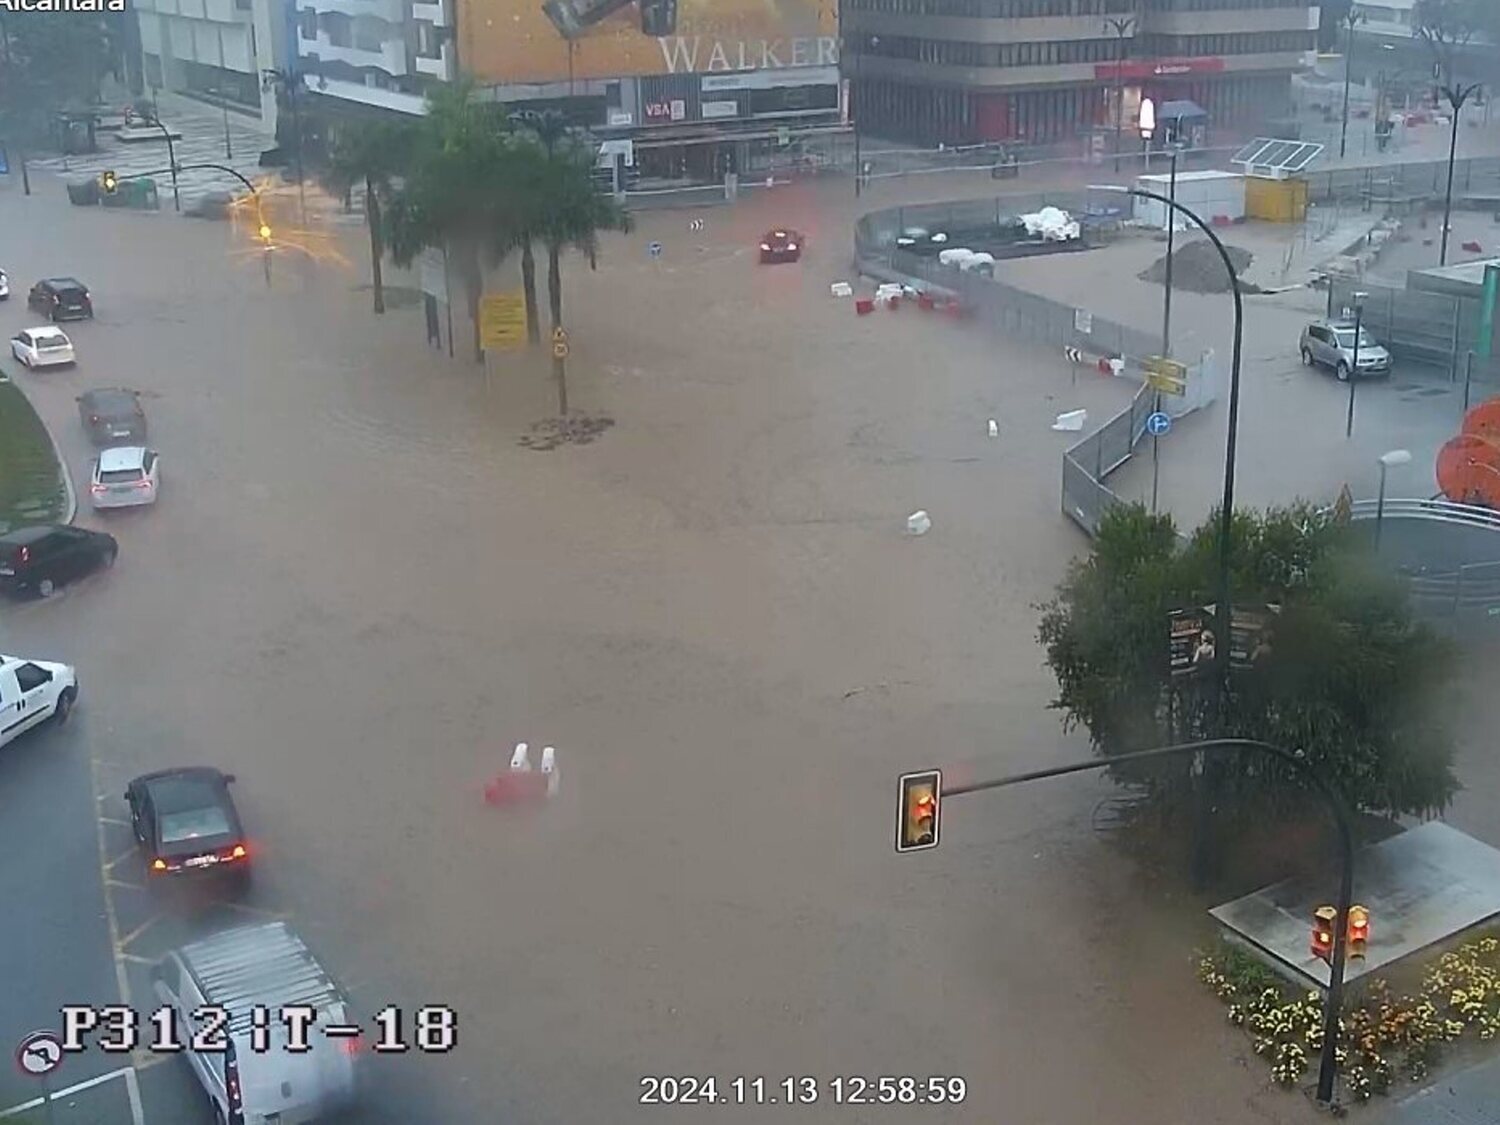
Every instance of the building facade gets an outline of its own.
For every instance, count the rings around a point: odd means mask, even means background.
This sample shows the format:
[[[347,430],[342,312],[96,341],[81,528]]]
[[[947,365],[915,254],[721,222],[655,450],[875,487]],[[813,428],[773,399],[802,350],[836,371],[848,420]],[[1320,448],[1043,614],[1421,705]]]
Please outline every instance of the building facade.
[[[205,96],[259,112],[273,130],[277,103],[273,92],[262,90],[261,70],[279,65],[286,57],[282,23],[285,0],[132,0],[139,31],[143,75],[147,88]]]
[[[1193,103],[1207,113],[1207,127],[1245,125],[1282,115],[1289,102],[1291,74],[1308,67],[1315,49],[1320,10],[1306,0],[843,0],[845,74],[851,81],[854,110],[863,131],[922,144],[1002,142],[1043,145],[1092,136],[1096,151],[1108,145],[1123,103],[1123,120],[1133,121],[1143,101]]]
[[[336,113],[340,108],[384,110],[412,114],[422,113],[425,95],[434,83],[452,81],[458,75],[454,0],[295,0],[289,37],[295,52],[297,73],[302,77],[307,95],[316,107]]]

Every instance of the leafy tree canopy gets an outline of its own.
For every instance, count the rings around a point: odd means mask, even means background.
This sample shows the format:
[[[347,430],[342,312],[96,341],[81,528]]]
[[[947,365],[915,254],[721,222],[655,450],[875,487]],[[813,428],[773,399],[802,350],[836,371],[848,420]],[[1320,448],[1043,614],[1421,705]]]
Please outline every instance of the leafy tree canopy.
[[[1339,787],[1353,807],[1380,814],[1432,814],[1446,807],[1459,787],[1453,771],[1453,742],[1441,715],[1441,698],[1453,665],[1450,646],[1413,619],[1399,581],[1376,568],[1359,534],[1301,503],[1263,512],[1237,512],[1232,532],[1234,602],[1241,606],[1273,604],[1270,656],[1250,669],[1232,671],[1223,736],[1249,737],[1301,751]],[[1090,556],[1075,563],[1052,601],[1045,605],[1038,633],[1060,688],[1053,706],[1064,713],[1067,726],[1082,725],[1102,755],[1219,735],[1212,674],[1173,682],[1168,663],[1168,614],[1173,610],[1210,604],[1217,574],[1218,516],[1214,516],[1183,543],[1171,518],[1134,505],[1114,510],[1102,523]],[[1218,775],[1226,794],[1283,806],[1303,783],[1285,766],[1247,754],[1225,762]]]

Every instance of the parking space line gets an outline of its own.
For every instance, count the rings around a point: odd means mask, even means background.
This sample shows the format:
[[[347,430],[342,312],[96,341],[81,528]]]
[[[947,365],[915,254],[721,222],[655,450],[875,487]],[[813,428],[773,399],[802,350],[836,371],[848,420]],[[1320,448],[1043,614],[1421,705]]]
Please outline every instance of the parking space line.
[[[136,849],[133,847],[121,853],[114,858],[109,860],[105,865],[105,870],[111,870],[118,864],[136,855]]]
[[[130,1098],[134,1125],[144,1125],[144,1119],[140,1107],[138,1089],[133,1068],[124,1067],[50,1093],[50,1099],[54,1101],[83,1092],[116,1078],[125,1077],[128,1097],[132,1088],[137,1092]],[[38,1097],[0,1111],[0,1119],[12,1117],[44,1105],[47,1099],[43,1097]]]
[[[122,953],[149,928],[161,920],[162,915],[158,913],[139,925],[127,935],[119,939],[116,951]]]
[[[215,904],[232,910],[236,910],[253,916],[266,918],[274,921],[279,920],[286,920],[291,917],[287,912],[271,910],[233,901],[226,901]]]
[[[125,963],[121,956],[122,951],[118,919],[109,886],[110,880],[106,866],[107,856],[103,816],[96,816],[96,834],[104,905],[111,952],[121,1003],[127,1007],[133,1007]],[[91,782],[97,799],[100,793],[98,760],[91,754],[90,759]]]
[[[129,828],[133,827],[129,821],[113,817],[100,815],[97,818],[100,824],[109,824]],[[103,795],[98,795],[97,800],[102,803],[106,799]],[[97,788],[97,773],[95,769],[95,775],[96,779],[95,783]]]
[[[133,890],[144,890],[145,888],[140,884],[125,880],[121,880],[115,879],[106,875],[104,882],[108,886],[120,887]]]
[[[138,1050],[132,1054],[133,1070],[138,1073],[148,1070],[155,1066],[172,1061],[177,1057],[173,1054],[159,1054]]]
[[[125,1069],[124,1077],[132,1118],[132,1125],[144,1125],[144,1114],[136,1068]]]

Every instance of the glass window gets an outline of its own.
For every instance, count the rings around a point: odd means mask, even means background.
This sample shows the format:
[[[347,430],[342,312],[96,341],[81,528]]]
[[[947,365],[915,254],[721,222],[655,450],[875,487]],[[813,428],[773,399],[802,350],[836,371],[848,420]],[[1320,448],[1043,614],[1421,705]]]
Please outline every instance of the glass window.
[[[161,842],[166,843],[177,843],[195,839],[231,833],[231,827],[223,811],[214,805],[202,808],[161,814],[160,823]]]

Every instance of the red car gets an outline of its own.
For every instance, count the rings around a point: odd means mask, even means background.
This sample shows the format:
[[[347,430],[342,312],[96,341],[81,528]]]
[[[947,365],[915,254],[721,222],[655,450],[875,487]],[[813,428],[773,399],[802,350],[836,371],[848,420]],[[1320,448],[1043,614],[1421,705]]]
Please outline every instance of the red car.
[[[785,262],[795,262],[800,259],[803,243],[803,236],[796,231],[777,229],[767,233],[760,244],[760,260],[762,264]]]

